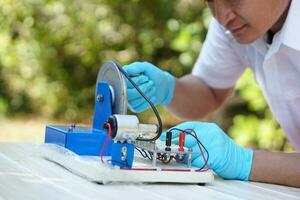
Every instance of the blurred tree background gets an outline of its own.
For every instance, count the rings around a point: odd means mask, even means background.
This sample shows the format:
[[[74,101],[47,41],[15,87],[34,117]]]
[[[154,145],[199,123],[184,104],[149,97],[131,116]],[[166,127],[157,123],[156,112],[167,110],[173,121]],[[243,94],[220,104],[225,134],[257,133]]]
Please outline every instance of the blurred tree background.
[[[134,0],[123,1],[119,0],[29,0],[0,0],[0,117],[5,118],[13,118],[20,115],[25,116],[35,116],[67,122],[77,122],[90,123],[93,114],[95,82],[99,67],[107,60],[116,60],[123,65],[136,60],[145,60],[150,61],[178,77],[190,72],[203,43],[211,17],[210,13],[203,0],[154,0],[150,1]],[[290,151],[292,149],[272,115],[254,79],[251,71],[247,70],[239,82],[232,96],[221,110],[208,119],[216,122],[221,126],[240,144],[262,149]],[[167,127],[179,122],[163,108],[159,108]],[[147,111],[139,115],[143,121],[154,120],[151,112]]]

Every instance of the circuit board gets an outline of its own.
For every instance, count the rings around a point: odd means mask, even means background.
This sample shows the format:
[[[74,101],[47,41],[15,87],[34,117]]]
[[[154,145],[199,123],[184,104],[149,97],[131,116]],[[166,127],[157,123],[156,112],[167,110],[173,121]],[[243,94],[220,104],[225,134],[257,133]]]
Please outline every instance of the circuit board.
[[[102,163],[99,156],[80,156],[62,147],[55,145],[48,145],[43,147],[43,149],[39,152],[43,152],[41,156],[48,161],[58,165],[67,170],[71,173],[92,182],[104,183],[104,184],[113,182],[152,183],[191,183],[195,184],[204,183],[211,183],[214,179],[213,171],[209,170],[199,172],[194,168],[187,169],[185,165],[179,163],[166,166],[165,164],[158,162],[155,168],[153,167],[150,161],[142,157],[136,152],[136,157],[135,157],[132,169],[121,169],[117,166],[113,166]],[[105,157],[104,160],[109,160],[111,157]]]

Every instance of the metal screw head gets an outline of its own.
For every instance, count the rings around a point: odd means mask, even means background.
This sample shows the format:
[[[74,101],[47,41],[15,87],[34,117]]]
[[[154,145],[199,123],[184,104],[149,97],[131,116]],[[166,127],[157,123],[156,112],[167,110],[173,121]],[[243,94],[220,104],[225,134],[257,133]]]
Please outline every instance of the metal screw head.
[[[121,154],[122,152],[121,160],[124,161],[126,160],[127,156],[127,146],[126,148],[125,146],[121,148]]]
[[[127,147],[123,146],[125,147],[122,147],[121,151],[122,153],[126,153],[127,151]]]
[[[104,97],[103,94],[99,94],[98,96],[97,94],[96,100],[99,102],[103,102],[104,101]]]
[[[68,129],[68,132],[71,132],[75,129],[76,125],[75,124],[71,124]]]

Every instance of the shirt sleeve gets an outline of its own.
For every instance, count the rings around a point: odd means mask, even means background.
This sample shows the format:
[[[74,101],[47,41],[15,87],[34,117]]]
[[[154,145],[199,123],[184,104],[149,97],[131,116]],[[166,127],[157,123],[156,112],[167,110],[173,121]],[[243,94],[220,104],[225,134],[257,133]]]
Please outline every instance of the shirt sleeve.
[[[244,49],[242,45],[238,44],[230,33],[226,33],[226,29],[221,26],[215,19],[212,19],[206,39],[192,71],[192,74],[199,77],[210,87],[223,89],[227,88],[231,88],[236,82],[242,74],[247,66],[245,59]]]

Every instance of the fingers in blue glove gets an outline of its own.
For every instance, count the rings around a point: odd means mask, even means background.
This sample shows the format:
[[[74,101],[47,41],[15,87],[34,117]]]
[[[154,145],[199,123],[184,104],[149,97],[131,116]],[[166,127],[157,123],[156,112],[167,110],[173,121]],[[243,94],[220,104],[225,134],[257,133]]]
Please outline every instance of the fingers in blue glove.
[[[137,105],[136,106],[141,104],[142,102],[146,102],[146,100],[140,95],[141,96],[136,95],[136,98],[133,98],[133,97],[128,100],[129,104],[133,105]],[[146,97],[148,97],[150,99],[152,98],[153,101],[154,99],[152,97],[156,96],[154,95],[156,90],[155,87],[153,87],[151,88],[146,92],[144,93]],[[154,103],[155,105],[155,102],[151,102]]]
[[[195,146],[196,144],[197,146],[197,142],[195,138],[189,134],[186,134],[185,137],[185,142],[184,146],[188,148],[191,148]],[[179,132],[178,134],[176,133],[175,135],[175,131],[176,130],[172,131],[172,143],[176,145],[180,144],[179,143],[179,133],[181,132],[178,131],[176,132]],[[160,137],[161,142],[166,140],[166,132],[163,132]],[[193,134],[192,132],[191,134]]]
[[[197,142],[196,139],[192,136],[188,134],[186,134],[185,137],[185,141],[184,146],[188,148],[191,148],[195,146],[196,144],[197,146]],[[174,138],[172,135],[173,141],[172,139],[172,143],[178,145],[179,143],[179,137]]]
[[[140,76],[131,77],[131,80],[138,86],[145,83],[149,81],[149,78],[147,76],[143,75],[138,75]],[[127,88],[134,88],[134,87],[130,82],[130,81],[126,79]]]
[[[202,168],[204,165],[206,161],[204,160],[200,152],[201,151],[197,151],[197,153],[193,155],[192,156],[192,165],[198,167],[198,168]],[[205,151],[203,149],[203,151],[205,158],[206,159],[207,159],[207,155]],[[208,163],[207,163],[208,165],[210,164]]]
[[[151,81],[149,81],[145,83],[138,86],[139,88],[143,93],[144,94],[149,98],[154,95],[154,93],[156,89],[153,82]],[[138,99],[143,99],[145,101],[143,97],[141,95],[137,90],[138,89],[133,88],[132,89],[128,89],[127,91],[128,95],[128,101],[132,101]]]
[[[188,148],[191,148],[193,153],[192,154],[192,163],[193,165],[195,161],[195,166],[200,168],[201,166],[202,168],[205,162],[202,155],[199,147],[195,138],[192,136],[188,134],[187,134],[185,138],[185,142],[184,146]],[[179,138],[177,137],[172,137],[172,144],[178,145],[179,143]],[[166,132],[163,132],[160,138],[161,141],[165,141],[166,139]],[[204,147],[200,146],[202,149],[203,155],[204,153],[205,158],[207,158],[207,154],[203,148]],[[199,156],[199,160],[198,158]]]
[[[192,122],[187,122],[183,123],[173,127],[174,128],[168,129],[173,131],[172,132],[173,137],[178,137],[181,131],[180,130],[193,129],[194,129],[194,123]],[[178,129],[179,129],[179,130],[175,130]]]
[[[131,110],[132,111],[138,113],[143,111],[149,108],[150,106],[148,102],[144,100],[143,101],[141,104],[135,105],[130,104],[130,101],[129,103],[129,107]],[[150,101],[153,102],[157,99],[155,98],[157,97],[153,96],[151,98],[150,96]]]
[[[176,127],[180,126],[179,125],[175,126],[171,128],[166,131],[162,132],[162,133],[160,137],[161,142],[162,141],[165,141],[166,139],[166,135],[167,131],[170,131],[172,129],[176,128],[181,130],[185,130],[186,129],[178,128]],[[177,130],[173,130],[171,131],[172,133],[172,138],[175,139],[179,137],[179,135],[182,131]]]
[[[152,65],[150,63],[146,62],[134,62],[128,65],[125,65],[124,68],[123,68],[126,73],[130,76],[137,76],[142,74],[146,71],[147,67],[148,64]]]

